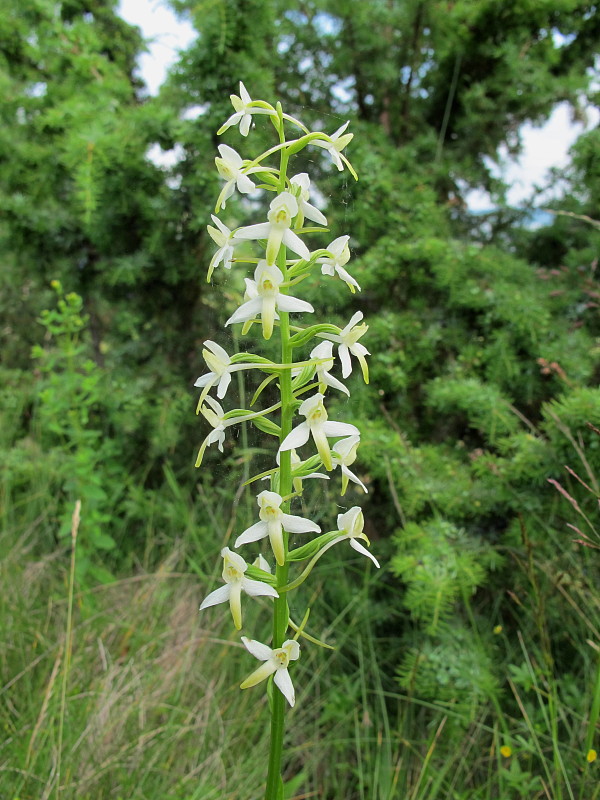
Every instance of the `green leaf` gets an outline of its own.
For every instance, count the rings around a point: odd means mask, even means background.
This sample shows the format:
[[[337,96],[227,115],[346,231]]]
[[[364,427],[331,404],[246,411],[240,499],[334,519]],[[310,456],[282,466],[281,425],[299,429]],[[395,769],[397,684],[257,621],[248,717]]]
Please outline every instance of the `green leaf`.
[[[281,427],[265,417],[258,417],[250,421],[258,428],[258,429],[268,434],[270,434],[279,438],[281,437]]]

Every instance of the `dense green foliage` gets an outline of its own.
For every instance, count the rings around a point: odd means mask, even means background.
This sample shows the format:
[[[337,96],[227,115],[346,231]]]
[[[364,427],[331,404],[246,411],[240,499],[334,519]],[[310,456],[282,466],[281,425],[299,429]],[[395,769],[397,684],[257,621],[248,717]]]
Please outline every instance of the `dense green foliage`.
[[[599,354],[600,131],[582,135],[558,184],[553,224],[529,231],[511,209],[474,219],[463,204],[468,187],[485,186],[501,206],[504,189],[486,166],[502,144],[517,153],[521,123],[544,121],[558,101],[594,102],[592,72],[600,25],[597,4],[580,0],[457,0],[172,1],[199,31],[155,99],[132,73],[143,43],[138,32],[117,17],[113,0],[8,0],[0,22],[0,312],[2,320],[0,474],[0,719],[7,739],[0,749],[0,797],[169,798],[179,800],[259,797],[261,768],[252,766],[264,741],[260,703],[236,690],[239,676],[217,615],[197,621],[196,608],[218,551],[248,518],[253,495],[241,485],[261,464],[261,434],[246,431],[226,449],[224,469],[210,460],[194,475],[195,446],[205,436],[193,414],[192,382],[203,369],[200,350],[242,296],[242,281],[220,275],[227,307],[219,306],[203,280],[213,246],[205,231],[217,182],[213,167],[218,127],[231,112],[228,97],[242,78],[254,97],[278,98],[332,132],[348,118],[356,135],[348,151],[361,179],[355,187],[315,155],[309,169],[323,197],[342,197],[344,212],[331,210],[331,227],[351,234],[352,271],[362,286],[361,302],[370,320],[371,385],[353,393],[348,409],[364,430],[357,470],[370,492],[364,507],[374,550],[386,568],[382,576],[344,580],[333,559],[322,558],[320,591],[330,607],[323,619],[310,615],[315,634],[336,644],[336,652],[315,653],[299,667],[300,704],[292,717],[289,797],[315,796],[331,800],[599,798],[597,763],[586,763],[587,750],[600,748],[599,568],[600,426]],[[330,283],[317,291],[336,322],[346,323],[356,306]],[[70,574],[71,516],[76,498],[83,502],[74,569]],[[148,157],[150,147],[176,151],[177,164],[162,170]],[[71,585],[75,621],[72,658],[64,637]],[[324,486],[307,515],[315,518],[337,498]],[[224,222],[240,224],[240,209],[232,199]],[[267,141],[267,124],[250,133]]]

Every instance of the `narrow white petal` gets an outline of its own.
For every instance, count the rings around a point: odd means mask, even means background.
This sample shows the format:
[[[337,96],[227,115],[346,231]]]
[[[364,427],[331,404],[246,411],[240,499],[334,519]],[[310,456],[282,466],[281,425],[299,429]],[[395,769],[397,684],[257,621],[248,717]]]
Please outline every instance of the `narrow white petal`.
[[[368,493],[368,489],[365,486],[360,480],[349,468],[342,464],[341,469],[342,473],[355,483],[361,486],[365,493]]]
[[[277,307],[280,311],[287,312],[306,312],[313,313],[314,309],[312,305],[306,301],[287,295],[280,294],[277,299]]]
[[[236,548],[244,544],[247,544],[261,539],[266,537],[268,533],[267,527],[267,523],[260,521],[251,526],[238,536],[234,544]]]
[[[279,450],[284,451],[298,448],[306,443],[310,435],[310,428],[307,422],[303,422],[290,432],[281,444]]]
[[[248,321],[252,319],[262,311],[262,300],[260,297],[256,297],[242,304],[227,321],[225,325]]]
[[[380,564],[370,551],[368,550],[354,538],[350,538],[350,544],[353,549],[371,559],[377,568],[380,568]]]
[[[246,175],[242,173],[238,173],[236,182],[239,193],[251,193],[255,191],[256,187],[252,180]]]
[[[217,147],[222,158],[235,168],[241,168],[243,161],[241,157],[234,149],[229,146],[225,144],[222,144]]]
[[[299,516],[287,514],[282,514],[282,524],[285,531],[292,533],[320,532],[320,527],[315,523]]]
[[[250,596],[262,596],[279,597],[278,592],[271,586],[261,581],[252,580],[248,578],[242,578],[241,585],[243,590]]]
[[[250,639],[242,635],[241,639],[247,650],[256,658],[262,661],[270,659],[273,653],[272,649],[256,640]]]
[[[240,94],[240,98],[246,107],[251,101],[252,103],[251,98],[242,81],[240,81],[239,86]]]
[[[237,125],[243,114],[243,112],[236,112],[227,119],[227,120],[221,127],[219,130],[223,132],[233,125]]]
[[[204,599],[200,606],[199,610],[203,610],[206,608],[223,603],[228,601],[230,596],[231,588],[231,584],[225,584],[212,592]]]
[[[347,345],[342,342],[339,346],[338,353],[342,367],[342,375],[344,379],[348,378],[352,371],[352,365],[349,351]]]
[[[235,235],[236,239],[247,240],[266,238],[268,238],[271,229],[271,225],[268,223],[261,223],[240,228]]]
[[[361,342],[357,342],[350,347],[350,352],[357,356],[361,356],[370,355],[370,353],[365,346],[360,343]]]
[[[346,283],[356,287],[361,292],[361,288],[357,281],[342,267],[338,265],[336,266],[336,270],[340,278]]]
[[[359,429],[355,426],[351,424],[334,421],[328,421],[323,424],[323,428],[327,437],[332,437],[357,435],[361,435]]]
[[[217,377],[216,373],[210,372],[205,375],[200,377],[195,381],[194,386],[200,388],[205,387],[208,383],[212,384]]]
[[[348,396],[350,396],[350,393],[346,386],[337,379],[327,372],[322,374],[322,378],[324,383],[329,386],[343,392]]]
[[[357,311],[351,318],[349,322],[342,331],[342,336],[350,331],[359,321],[363,319],[363,314],[361,311]]]
[[[274,682],[290,705],[292,707],[295,705],[295,691],[287,668],[277,670],[277,671],[274,677]]]
[[[228,353],[220,345],[215,342],[211,340],[206,340],[203,345],[223,362],[228,363],[230,359]]]
[[[231,375],[229,372],[225,372],[222,376],[219,382],[217,392],[217,396],[220,400],[224,398],[231,381]]]
[[[243,136],[247,136],[249,132],[252,120],[250,113],[245,113],[241,119],[240,128],[240,132]]]
[[[306,245],[294,232],[289,229],[286,229],[283,235],[283,243],[302,258],[306,259],[310,259],[310,252]]]
[[[304,202],[302,205],[302,210],[304,214],[305,218],[317,223],[325,226],[328,224],[326,218],[321,211],[308,202]]]

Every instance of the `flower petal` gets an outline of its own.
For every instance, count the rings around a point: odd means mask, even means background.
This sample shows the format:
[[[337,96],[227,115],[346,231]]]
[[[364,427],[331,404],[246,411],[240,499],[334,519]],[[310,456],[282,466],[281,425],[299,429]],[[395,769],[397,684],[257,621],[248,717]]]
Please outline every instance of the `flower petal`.
[[[241,689],[251,688],[266,679],[277,670],[276,664],[269,660],[264,663],[249,676],[239,685]]]
[[[264,538],[268,535],[267,522],[259,521],[247,529],[239,535],[234,544],[236,548],[244,544],[247,544]]]
[[[250,639],[242,635],[241,639],[247,650],[256,658],[262,661],[265,661],[271,658],[273,653],[272,649],[256,640]]]
[[[274,682],[290,705],[292,707],[295,705],[295,691],[287,668],[277,670],[277,671],[274,677]]]
[[[370,551],[369,551],[361,544],[354,538],[350,538],[350,546],[355,550],[371,559],[377,568],[380,568],[380,564]]]
[[[359,429],[355,426],[351,424],[334,421],[328,421],[322,424],[327,437],[332,437],[356,435],[360,435]]]
[[[347,345],[342,342],[339,346],[338,353],[342,367],[342,375],[344,379],[348,378],[352,371],[352,365],[349,350]]]
[[[244,322],[252,319],[262,311],[262,298],[256,297],[241,305],[227,321],[225,324],[226,326],[232,324],[240,322]]]
[[[283,235],[283,243],[303,259],[310,260],[310,251],[304,242],[294,232],[289,229],[286,229]]]
[[[230,583],[231,589],[229,600],[231,612],[235,628],[239,631],[242,627],[241,595],[241,582],[236,581],[235,583],[231,584]]]
[[[283,513],[281,522],[284,528],[287,532],[294,533],[320,532],[320,527],[315,523],[299,516]]]
[[[280,294],[277,299],[277,307],[280,311],[287,312],[304,312],[313,313],[314,309],[312,305],[306,301],[287,295]]]
[[[235,234],[236,239],[245,240],[251,240],[255,239],[268,238],[272,226],[268,223],[261,223],[240,228]]]
[[[308,441],[310,434],[310,428],[307,422],[301,423],[289,433],[279,447],[279,451],[285,451],[298,448],[303,445]]]
[[[261,581],[258,581],[247,578],[242,578],[241,585],[243,590],[250,596],[264,596],[279,597],[278,592],[271,586]]]
[[[231,584],[225,584],[212,592],[204,599],[199,608],[199,610],[203,610],[206,608],[226,602],[229,600],[231,589]]]

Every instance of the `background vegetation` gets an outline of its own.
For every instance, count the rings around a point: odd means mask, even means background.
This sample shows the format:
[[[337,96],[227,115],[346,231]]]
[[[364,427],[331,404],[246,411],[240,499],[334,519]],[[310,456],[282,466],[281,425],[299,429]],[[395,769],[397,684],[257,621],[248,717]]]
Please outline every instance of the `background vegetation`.
[[[0,796],[5,799],[255,800],[261,793],[266,747],[263,696],[236,689],[245,666],[222,615],[196,613],[199,602],[216,578],[215,555],[253,516],[253,497],[241,488],[252,462],[260,465],[262,440],[251,431],[198,473],[192,466],[201,431],[191,384],[204,369],[200,344],[215,335],[241,296],[241,283],[216,274],[217,292],[203,279],[213,245],[205,230],[217,189],[215,131],[230,112],[228,97],[241,77],[254,97],[280,98],[288,111],[331,132],[349,118],[356,135],[349,154],[361,177],[356,188],[319,158],[306,165],[321,192],[334,229],[351,232],[354,273],[364,289],[358,300],[327,285],[314,301],[344,324],[360,303],[370,323],[372,384],[344,401],[343,418],[362,424],[360,476],[370,489],[364,511],[382,572],[365,576],[350,551],[323,559],[311,603],[314,633],[336,645],[335,653],[307,649],[296,675],[300,702],[290,717],[287,797],[343,800],[540,798],[584,800],[600,797],[597,750],[600,705],[599,556],[600,409],[599,358],[600,132],[580,136],[567,169],[557,175],[553,221],[531,230],[526,211],[506,208],[503,185],[488,172],[500,144],[517,154],[521,124],[544,122],[559,101],[569,101],[575,116],[598,101],[595,56],[600,27],[597,4],[580,0],[396,0],[259,0],[171,1],[197,27],[198,37],[173,68],[158,97],[149,97],[133,69],[144,44],[138,32],[117,17],[115,0],[7,0],[0,21],[0,306],[2,338],[0,456]],[[463,200],[472,186],[490,190],[498,210],[475,218]],[[307,500],[311,518],[333,516],[336,498],[320,485]],[[161,169],[147,154],[155,146],[178,155],[174,168]],[[230,226],[241,223],[244,210],[232,202],[227,209]],[[266,621],[257,608],[254,631]]]

